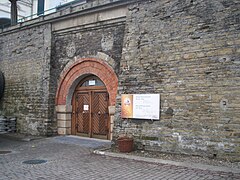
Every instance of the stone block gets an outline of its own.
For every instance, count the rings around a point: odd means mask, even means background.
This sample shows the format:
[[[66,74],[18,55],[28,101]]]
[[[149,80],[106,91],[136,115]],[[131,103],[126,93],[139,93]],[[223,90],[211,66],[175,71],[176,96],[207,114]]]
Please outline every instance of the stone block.
[[[71,128],[71,121],[66,121],[58,120],[58,124],[57,122],[58,128]]]
[[[62,113],[66,112],[70,113],[68,112],[72,112],[72,106],[70,105],[57,105],[56,108],[56,112]]]
[[[65,114],[67,113],[57,113],[57,119],[60,120],[71,120],[72,115],[69,113]]]
[[[58,135],[70,135],[71,133],[71,128],[58,128]]]

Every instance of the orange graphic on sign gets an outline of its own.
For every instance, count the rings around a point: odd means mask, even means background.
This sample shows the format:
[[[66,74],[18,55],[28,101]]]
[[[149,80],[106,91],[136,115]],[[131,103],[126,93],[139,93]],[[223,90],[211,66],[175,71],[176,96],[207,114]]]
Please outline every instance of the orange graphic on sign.
[[[121,117],[124,118],[133,118],[133,95],[122,95],[121,100]]]

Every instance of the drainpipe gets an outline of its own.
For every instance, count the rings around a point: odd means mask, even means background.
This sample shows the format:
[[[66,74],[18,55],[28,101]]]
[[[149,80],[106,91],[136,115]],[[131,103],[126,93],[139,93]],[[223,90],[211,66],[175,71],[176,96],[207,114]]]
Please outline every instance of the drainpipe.
[[[31,0],[31,20],[33,17],[33,8],[34,0]]]
[[[17,23],[18,16],[17,7],[17,1],[19,0],[9,0],[11,3],[11,25],[16,25]]]

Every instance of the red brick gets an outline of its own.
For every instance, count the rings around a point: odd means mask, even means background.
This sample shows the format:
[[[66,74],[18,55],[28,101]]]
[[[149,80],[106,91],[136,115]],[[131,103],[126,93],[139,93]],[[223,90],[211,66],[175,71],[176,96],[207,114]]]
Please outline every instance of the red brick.
[[[66,98],[70,88],[75,79],[85,74],[93,74],[99,77],[104,83],[108,91],[110,98],[110,105],[115,105],[117,92],[118,80],[116,75],[109,65],[103,61],[92,58],[82,58],[84,59],[80,59],[72,65],[66,71],[62,73],[61,78],[56,96],[56,105],[62,105],[66,104]]]

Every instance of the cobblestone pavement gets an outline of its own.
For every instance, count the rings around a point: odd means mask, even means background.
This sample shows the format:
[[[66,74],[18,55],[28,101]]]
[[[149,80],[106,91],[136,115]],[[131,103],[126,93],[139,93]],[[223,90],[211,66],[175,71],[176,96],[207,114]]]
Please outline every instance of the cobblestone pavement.
[[[240,180],[240,173],[229,173],[216,171],[204,170],[164,164],[149,163],[141,161],[97,155],[92,153],[89,148],[81,146],[80,143],[66,143],[66,141],[60,141],[56,138],[48,138],[25,142],[9,140],[0,136],[0,180],[41,180],[48,179],[55,180],[53,179],[62,180],[73,180],[77,179],[84,180],[92,180],[96,179],[101,180],[114,179],[128,179],[132,180],[151,179],[158,180],[156,179],[173,180],[199,180],[208,179],[223,180],[227,179],[236,180]],[[23,161],[32,160],[37,159],[47,160],[47,162],[42,164],[24,164]],[[8,154],[3,154],[3,151],[11,150],[12,152]]]

